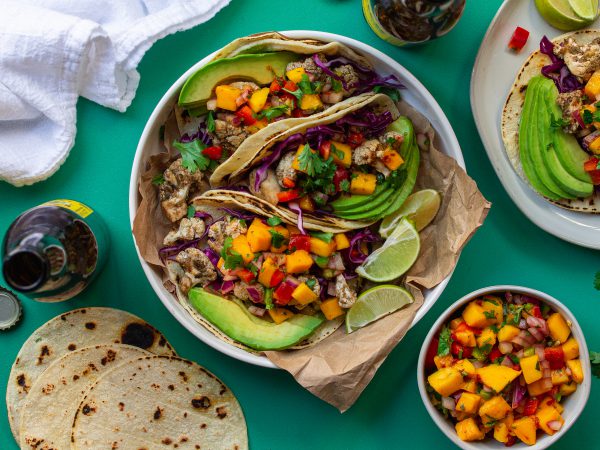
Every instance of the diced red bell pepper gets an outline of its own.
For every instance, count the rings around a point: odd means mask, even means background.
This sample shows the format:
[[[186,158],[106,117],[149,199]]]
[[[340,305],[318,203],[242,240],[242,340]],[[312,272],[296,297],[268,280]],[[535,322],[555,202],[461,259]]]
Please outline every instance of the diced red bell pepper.
[[[561,369],[565,365],[564,360],[564,352],[561,346],[556,347],[549,347],[544,349],[544,354],[545,358],[549,363],[550,369],[555,370]]]
[[[283,86],[285,90],[292,91],[292,92],[297,90],[298,88],[296,84],[292,81],[291,80],[287,80]]]
[[[452,343],[451,348],[451,353],[457,357],[458,358],[470,358],[472,355],[472,348],[463,346],[456,341]]]
[[[536,305],[531,309],[531,315],[532,315],[537,318],[543,318],[540,307]]]
[[[282,87],[277,79],[276,79],[274,80],[273,80],[270,86],[270,91],[271,93],[275,93],[280,92]]]
[[[538,406],[539,402],[537,398],[535,397],[530,397],[526,399],[523,412],[523,415],[528,416],[534,415],[536,413]]]
[[[340,183],[344,180],[348,180],[350,176],[350,175],[347,169],[340,165],[338,165],[336,169],[333,177],[333,181],[335,188],[337,192],[341,191],[341,188]]]
[[[488,356],[490,361],[493,362],[498,358],[502,357],[503,355],[500,351],[497,346],[494,346],[490,352]]]
[[[426,370],[436,370],[435,360],[434,359],[437,354],[439,343],[438,337],[434,337],[431,342],[428,348],[425,359],[425,366]]]
[[[591,178],[594,185],[600,185],[600,168],[598,167],[599,163],[599,159],[595,157],[591,157],[589,160],[584,163],[584,168],[586,172],[588,172]]]
[[[278,286],[282,281],[285,275],[281,270],[277,269],[273,274],[271,277],[270,283],[270,287],[272,288]]]
[[[244,124],[250,126],[248,125],[253,125],[257,121],[252,110],[248,105],[245,105],[242,107],[235,113],[237,117],[238,117],[243,120]]]
[[[296,189],[290,189],[290,190],[279,192],[277,195],[279,203],[280,202],[288,202],[299,198],[300,196],[300,192]]]
[[[527,42],[529,35],[528,31],[521,27],[517,26],[509,42],[508,47],[516,51],[520,50],[524,47]]]
[[[295,234],[290,237],[289,246],[290,251],[300,250],[304,250],[310,253],[310,236],[306,235],[301,235]]]
[[[296,108],[292,111],[291,116],[295,118],[300,118],[305,117],[304,113],[300,108]],[[296,100],[295,97],[294,100]],[[289,93],[288,95],[290,95]]]
[[[295,187],[295,181],[287,177],[284,177],[282,181],[282,184],[287,188],[291,188]]]
[[[250,283],[254,280],[255,276],[254,273],[249,270],[245,268],[240,268],[235,271],[235,275],[236,275],[242,280],[246,283]]]
[[[326,160],[329,158],[331,149],[331,142],[329,141],[323,141],[320,146],[319,148],[319,152],[322,159]]]
[[[273,298],[275,299],[275,303],[279,305],[287,305],[292,298],[292,294],[296,288],[290,283],[281,283],[275,290],[273,294]]]
[[[221,146],[211,146],[202,150],[202,154],[212,160],[218,160],[222,157],[223,150]]]
[[[353,132],[348,135],[347,143],[353,148],[357,147],[363,143],[365,139],[363,134],[358,132]]]

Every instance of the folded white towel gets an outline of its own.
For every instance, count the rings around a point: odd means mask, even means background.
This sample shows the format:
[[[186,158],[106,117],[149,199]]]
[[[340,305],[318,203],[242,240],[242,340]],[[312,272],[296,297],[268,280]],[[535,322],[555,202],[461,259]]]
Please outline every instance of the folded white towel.
[[[140,76],[136,68],[144,54],[157,40],[169,34],[190,28],[211,18],[231,0],[0,0],[0,179],[19,186],[46,179],[56,171],[64,161],[73,145],[76,131],[76,103],[79,95],[100,104],[124,112],[134,98]]]

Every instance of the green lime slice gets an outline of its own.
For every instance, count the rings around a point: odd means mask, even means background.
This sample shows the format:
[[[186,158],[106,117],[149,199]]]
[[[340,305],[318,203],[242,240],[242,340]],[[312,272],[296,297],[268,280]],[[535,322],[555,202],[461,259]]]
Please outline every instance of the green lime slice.
[[[414,263],[418,256],[420,248],[420,241],[418,232],[414,225],[407,218],[403,218],[386,240],[382,246],[369,255],[363,264],[356,269],[356,273],[364,278],[376,282],[386,282],[396,279],[405,273]]]
[[[381,223],[379,231],[380,235],[387,238],[396,227],[402,218],[406,217],[414,222],[417,229],[419,231],[426,227],[433,219],[439,209],[441,201],[441,195],[436,190],[430,189],[425,189],[414,193],[409,196],[400,209],[384,218]]]
[[[356,302],[349,310],[346,316],[346,331],[350,333],[369,324],[402,308],[407,305],[411,304],[414,300],[411,294],[405,289],[395,285],[381,285],[372,288],[362,293],[358,298]]]
[[[570,0],[535,0],[536,6],[541,16],[552,26],[564,31],[569,31],[578,29],[590,24],[594,20],[584,19],[577,15],[571,6]]]
[[[585,20],[592,21],[597,17],[598,11],[598,0],[569,0],[569,4],[576,15]]]

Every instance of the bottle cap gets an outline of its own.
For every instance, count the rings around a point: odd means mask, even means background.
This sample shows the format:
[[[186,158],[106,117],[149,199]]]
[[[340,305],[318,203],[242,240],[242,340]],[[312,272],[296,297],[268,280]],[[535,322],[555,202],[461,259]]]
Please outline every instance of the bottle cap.
[[[1,287],[0,288],[0,331],[9,329],[20,321],[22,313],[22,308],[21,303],[16,295],[10,291]]]

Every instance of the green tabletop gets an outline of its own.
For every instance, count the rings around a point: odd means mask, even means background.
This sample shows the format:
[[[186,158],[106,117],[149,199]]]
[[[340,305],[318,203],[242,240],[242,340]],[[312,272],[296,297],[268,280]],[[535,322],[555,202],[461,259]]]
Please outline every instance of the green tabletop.
[[[247,419],[251,447],[257,449],[315,449],[449,448],[453,446],[429,417],[418,394],[415,368],[421,343],[435,319],[456,299],[480,287],[497,284],[516,284],[540,289],[562,300],[578,318],[591,349],[600,349],[600,328],[598,324],[600,293],[593,288],[594,273],[600,269],[599,253],[564,242],[536,228],[509,199],[490,164],[480,140],[470,111],[469,86],[472,67],[480,42],[501,0],[470,1],[458,26],[442,39],[417,47],[398,49],[377,38],[363,19],[360,0],[307,0],[294,2],[278,0],[235,0],[208,23],[161,40],[147,53],[140,65],[141,81],[136,98],[125,115],[82,99],[78,105],[78,131],[75,146],[63,167],[50,180],[19,189],[0,182],[1,209],[0,230],[4,230],[21,211],[54,198],[72,198],[88,203],[104,217],[110,231],[113,245],[105,269],[90,288],[74,300],[56,304],[37,303],[24,298],[24,319],[16,329],[0,333],[0,385],[5,386],[12,363],[23,341],[44,322],[62,312],[82,306],[110,306],[134,312],[161,329],[182,356],[197,361],[223,379],[237,395]],[[484,195],[494,204],[487,220],[465,249],[447,290],[425,317],[394,350],[354,406],[343,415],[299,386],[287,372],[255,367],[230,358],[210,348],[184,329],[166,310],[149,285],[138,262],[129,225],[128,204],[129,177],[137,141],[152,110],[167,88],[193,63],[237,37],[263,30],[312,29],[347,35],[378,48],[406,67],[429,89],[447,115],[460,141],[469,174],[475,179]],[[554,448],[598,448],[597,427],[600,414],[600,393],[597,382],[583,415]],[[0,408],[0,449],[17,449],[10,433],[5,408]]]

